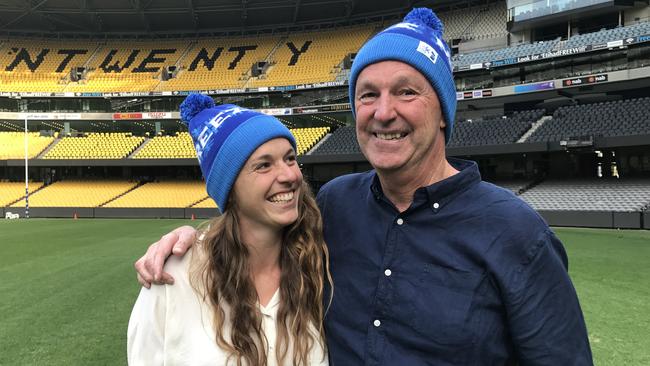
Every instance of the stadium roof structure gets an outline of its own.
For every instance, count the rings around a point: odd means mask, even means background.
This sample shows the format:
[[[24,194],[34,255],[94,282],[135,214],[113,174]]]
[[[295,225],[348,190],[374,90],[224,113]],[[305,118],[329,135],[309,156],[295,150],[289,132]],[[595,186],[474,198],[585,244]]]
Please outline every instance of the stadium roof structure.
[[[435,10],[470,6],[474,4],[490,2],[492,0],[466,0],[462,1],[446,0],[217,0],[7,0],[0,2],[0,35],[15,36],[77,38],[192,37],[196,36],[219,35],[229,36],[306,30],[398,19],[414,6],[428,6]]]

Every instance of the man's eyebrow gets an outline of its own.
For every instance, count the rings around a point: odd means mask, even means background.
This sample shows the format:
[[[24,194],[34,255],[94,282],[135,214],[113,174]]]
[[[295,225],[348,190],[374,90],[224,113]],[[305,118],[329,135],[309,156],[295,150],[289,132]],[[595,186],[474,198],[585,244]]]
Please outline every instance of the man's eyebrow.
[[[364,89],[375,88],[375,85],[372,83],[366,80],[364,80],[357,84],[357,89]]]

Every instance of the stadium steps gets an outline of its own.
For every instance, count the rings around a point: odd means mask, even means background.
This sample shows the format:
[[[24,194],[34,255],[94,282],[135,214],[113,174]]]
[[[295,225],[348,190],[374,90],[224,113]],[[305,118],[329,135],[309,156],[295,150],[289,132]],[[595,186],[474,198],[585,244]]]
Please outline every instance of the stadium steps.
[[[89,67],[102,49],[106,43],[105,42],[102,42],[98,43],[92,54],[88,59],[88,60],[81,66],[85,68],[86,72],[87,73],[94,70]],[[69,92],[68,88],[70,85],[71,81],[68,80],[68,82],[65,87],[63,91],[65,92]],[[75,83],[75,85],[80,83],[81,81],[86,82],[86,78]]]
[[[313,151],[314,151],[322,144],[328,139],[332,136],[332,133],[328,133],[321,139],[310,149],[306,152],[305,151],[304,155],[311,155]]]
[[[42,159],[43,157],[44,156],[57,145],[60,140],[60,138],[55,138],[49,145],[38,154],[35,157],[35,159]]]
[[[9,203],[4,206],[6,207],[10,207],[20,201],[25,199],[25,195],[22,195],[21,197],[14,201],[10,202]],[[44,184],[42,186],[35,190],[30,192],[30,196],[31,196],[38,192],[48,186]]]
[[[288,38],[287,36],[282,36],[275,45],[262,61],[268,62],[269,66],[265,72],[257,77],[253,77],[249,69],[247,73],[247,77],[246,81],[243,86],[243,88],[248,88],[252,80],[265,79],[275,66],[275,63],[272,59],[277,50],[283,45]]]
[[[132,191],[142,186],[147,183],[142,182],[138,182],[138,184],[116,196],[104,202],[97,206],[98,207],[103,207],[107,204],[114,201]]]
[[[545,179],[543,178],[537,178],[531,182],[520,189],[516,194],[518,196],[532,189],[540,184],[544,182]]]
[[[194,40],[188,43],[188,45],[176,62],[173,66],[176,66],[176,70],[177,70],[175,78],[178,78],[179,75],[184,72],[184,68],[180,66],[182,66],[185,58],[194,48],[198,41]],[[158,91],[164,91],[165,83],[161,81],[153,90]],[[162,73],[162,68],[160,72],[157,76]]]
[[[545,123],[553,118],[551,117],[553,116],[542,116],[540,119],[533,123],[530,129],[518,140],[517,139],[517,143],[522,143],[527,142],[528,138],[539,128]]]
[[[151,138],[145,137],[145,139],[142,144],[141,144],[132,152],[128,155],[127,155],[126,159],[130,159],[134,157],[140,150],[152,140]]]
[[[203,202],[211,198],[208,196],[209,197],[205,197],[192,203],[187,207],[189,208],[194,207],[194,206]]]

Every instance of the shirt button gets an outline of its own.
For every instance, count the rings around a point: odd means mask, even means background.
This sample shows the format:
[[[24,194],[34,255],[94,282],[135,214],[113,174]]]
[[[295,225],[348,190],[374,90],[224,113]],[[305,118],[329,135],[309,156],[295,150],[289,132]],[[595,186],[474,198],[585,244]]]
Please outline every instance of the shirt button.
[[[401,218],[398,218],[396,222],[398,225],[402,225],[404,222],[405,221]]]
[[[440,207],[439,203],[435,202],[433,205],[434,210],[435,209],[438,209]]]
[[[386,269],[384,273],[386,277],[387,276],[391,276],[392,272],[390,269]]]
[[[375,327],[379,327],[381,324],[380,320],[374,320],[373,324]]]

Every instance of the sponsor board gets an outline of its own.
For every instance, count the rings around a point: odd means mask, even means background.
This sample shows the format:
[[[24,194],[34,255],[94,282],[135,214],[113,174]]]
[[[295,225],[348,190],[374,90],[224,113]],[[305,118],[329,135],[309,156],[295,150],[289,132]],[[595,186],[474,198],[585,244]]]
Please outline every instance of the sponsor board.
[[[261,109],[258,111],[264,114],[276,116],[277,115],[289,115],[293,114],[291,108],[271,108],[267,109]]]
[[[491,97],[492,95],[492,90],[490,89],[485,89],[481,90],[476,90],[461,92],[456,92],[456,100],[475,99],[487,97]]]
[[[591,84],[608,81],[608,74],[600,74],[596,75],[566,79],[562,81],[562,85],[565,87],[577,86],[582,85]]]

